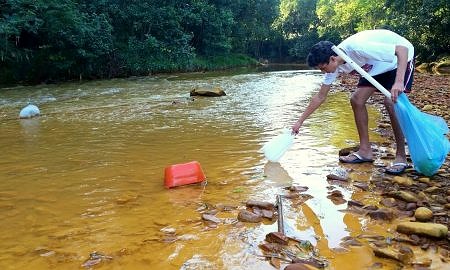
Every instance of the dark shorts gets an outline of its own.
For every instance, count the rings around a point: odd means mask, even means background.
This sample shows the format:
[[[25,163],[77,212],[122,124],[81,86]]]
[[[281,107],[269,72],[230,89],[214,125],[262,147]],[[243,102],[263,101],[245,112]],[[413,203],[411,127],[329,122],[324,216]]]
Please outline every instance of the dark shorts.
[[[377,81],[389,91],[392,87],[393,83],[394,85],[397,69],[395,69],[384,73],[373,76],[373,78]],[[405,87],[405,91],[403,92],[407,93],[411,92],[413,80],[414,70],[414,66],[410,63],[412,62],[408,62],[407,69],[405,73],[405,79],[404,77]],[[372,84],[363,77],[360,77],[359,81],[357,85],[359,87],[374,87]]]

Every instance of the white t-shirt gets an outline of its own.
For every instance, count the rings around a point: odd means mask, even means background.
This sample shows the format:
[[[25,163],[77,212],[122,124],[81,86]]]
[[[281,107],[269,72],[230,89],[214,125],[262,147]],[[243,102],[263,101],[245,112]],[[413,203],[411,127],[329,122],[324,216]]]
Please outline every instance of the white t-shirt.
[[[395,45],[401,45],[408,48],[408,61],[412,60],[414,56],[414,47],[408,40],[397,34],[391,31],[382,29],[376,30],[368,30],[360,32],[349,37],[339,44],[337,47],[342,49],[354,62],[360,66],[372,76],[393,70],[397,68],[397,57],[395,54]],[[350,64],[346,63],[339,66],[334,73],[326,73],[324,77],[323,84],[329,85],[335,81],[339,73],[349,73],[353,71],[353,69]]]

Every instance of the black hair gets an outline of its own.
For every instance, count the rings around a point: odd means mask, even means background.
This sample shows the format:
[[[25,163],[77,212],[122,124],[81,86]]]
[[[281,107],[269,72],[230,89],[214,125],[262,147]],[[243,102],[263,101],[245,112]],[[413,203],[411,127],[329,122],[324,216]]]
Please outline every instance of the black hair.
[[[336,56],[337,54],[330,48],[334,45],[332,42],[328,41],[321,41],[317,43],[311,48],[309,55],[308,53],[307,60],[308,66],[312,67],[316,67],[320,64],[328,64],[331,56]]]

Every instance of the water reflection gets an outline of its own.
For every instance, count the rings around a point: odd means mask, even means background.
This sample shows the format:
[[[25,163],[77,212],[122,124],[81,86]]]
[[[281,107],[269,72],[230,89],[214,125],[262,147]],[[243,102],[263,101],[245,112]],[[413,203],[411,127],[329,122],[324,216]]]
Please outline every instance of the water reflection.
[[[267,162],[264,167],[264,174],[266,178],[265,181],[269,181],[270,185],[281,187],[287,187],[291,185],[293,179],[289,175],[287,171],[282,167],[280,163],[276,162]]]
[[[19,122],[22,128],[22,131],[23,137],[26,141],[31,142],[38,137],[40,130],[40,119],[38,118],[33,118],[29,119],[20,119]]]
[[[206,182],[201,184],[176,188],[173,188],[164,193],[168,196],[168,201],[175,206],[192,206],[197,208],[201,204],[203,195],[207,186]]]

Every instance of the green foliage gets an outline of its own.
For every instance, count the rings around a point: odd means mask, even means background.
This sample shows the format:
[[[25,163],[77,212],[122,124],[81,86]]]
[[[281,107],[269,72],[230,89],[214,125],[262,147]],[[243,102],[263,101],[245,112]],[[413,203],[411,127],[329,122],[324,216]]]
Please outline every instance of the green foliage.
[[[256,65],[257,61],[249,56],[241,54],[228,54],[226,55],[218,55],[210,57],[197,57],[194,61],[192,68],[192,70],[203,70],[201,71],[210,70],[225,69],[238,67],[245,66]]]
[[[391,0],[381,1],[359,0],[319,0],[318,4],[317,13],[319,20],[319,33],[322,37],[331,36],[337,37],[343,39],[352,34],[362,30],[378,28],[388,28],[404,36],[412,42],[416,49],[416,54],[424,60],[430,61],[435,59],[441,54],[450,51],[450,29],[449,25],[450,15],[450,6],[447,0],[432,0],[428,1],[418,0]]]
[[[319,0],[317,14],[320,21],[318,27],[320,35],[338,36],[343,39],[359,31],[376,28],[385,24],[384,15],[385,17],[385,10],[383,1],[357,0]]]
[[[316,14],[316,10],[317,0],[306,0],[302,1],[296,0],[282,0],[280,6],[280,17],[275,21],[274,26],[282,32],[285,39],[290,40],[292,44],[289,51],[290,54],[299,58],[304,58],[308,54],[310,47],[319,41],[318,38],[317,26],[318,18]]]

